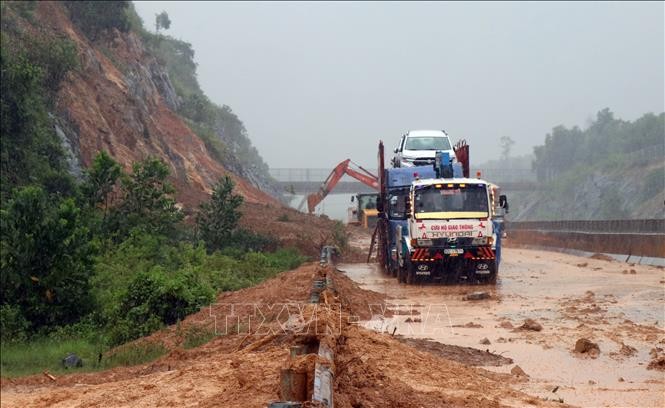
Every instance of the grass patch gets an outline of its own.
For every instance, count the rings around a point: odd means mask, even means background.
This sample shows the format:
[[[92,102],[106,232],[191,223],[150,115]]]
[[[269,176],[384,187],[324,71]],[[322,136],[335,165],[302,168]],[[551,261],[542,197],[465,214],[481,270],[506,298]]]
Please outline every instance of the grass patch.
[[[70,369],[65,369],[62,364],[62,359],[72,352],[76,353],[83,361],[83,367],[75,370],[80,371],[90,371],[98,368],[97,360],[102,348],[85,340],[77,339],[62,340],[58,341],[48,338],[43,338],[19,343],[2,343],[0,347],[1,351],[0,358],[0,372],[3,377],[14,377],[38,373],[47,370],[53,374],[74,371]]]
[[[154,360],[164,355],[168,352],[167,348],[161,343],[154,343],[146,341],[125,345],[116,349],[109,355],[104,357],[100,366],[101,369],[107,369],[120,366],[131,366],[146,363]]]
[[[81,339],[56,340],[49,338],[41,338],[21,343],[7,343],[3,342],[0,346],[0,373],[2,377],[16,377],[40,373],[46,370],[55,375],[74,372],[86,372],[103,370],[119,366],[128,366],[142,364],[157,359],[168,351],[161,343],[157,344],[147,342],[128,345],[115,350],[111,355],[103,355],[100,363],[99,354],[108,351],[107,347]],[[67,369],[62,366],[62,359],[72,352],[77,354],[83,361],[83,368]]]
[[[183,345],[184,349],[192,349],[207,343],[215,337],[216,335],[214,331],[206,327],[200,326],[191,326],[186,330]]]

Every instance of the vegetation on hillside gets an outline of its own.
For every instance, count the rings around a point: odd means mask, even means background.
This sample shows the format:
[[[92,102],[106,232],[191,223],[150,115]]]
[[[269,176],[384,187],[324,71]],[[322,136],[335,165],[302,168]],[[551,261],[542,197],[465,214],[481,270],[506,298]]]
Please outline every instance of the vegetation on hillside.
[[[663,156],[665,152],[665,112],[658,115],[649,112],[633,122],[616,119],[611,111],[606,108],[599,112],[596,118],[587,128],[583,130],[576,126],[569,129],[563,126],[557,126],[546,136],[544,145],[534,147],[535,160],[532,165],[541,181],[548,181],[579,171],[581,167],[614,164],[636,166],[640,164],[639,158],[641,151],[647,157],[651,153]]]
[[[595,120],[586,128],[557,126],[546,136],[544,144],[533,149],[535,157],[532,165],[542,189],[522,197],[521,203],[515,203],[514,210],[529,207],[528,212],[517,211],[519,218],[543,220],[564,219],[615,219],[663,216],[662,205],[665,188],[665,168],[662,161],[665,156],[665,113],[658,114],[648,113],[631,122],[615,118],[609,108],[598,112]]]
[[[69,174],[65,154],[50,114],[60,82],[79,65],[74,46],[66,40],[42,37],[20,27],[32,18],[34,3],[2,2],[1,99],[2,119],[0,129],[1,151],[0,244],[0,320],[2,376],[43,371],[45,358],[56,367],[64,350],[78,352],[84,357],[87,369],[140,361],[147,356],[158,356],[164,350],[150,349],[138,354],[116,353],[112,359],[94,362],[99,353],[178,321],[212,301],[218,292],[246,287],[300,264],[304,259],[294,250],[278,249],[274,238],[257,235],[237,227],[241,198],[233,193],[233,183],[226,177],[220,181],[210,202],[202,205],[195,217],[220,231],[198,227],[186,221],[174,198],[175,189],[168,181],[170,167],[158,159],[150,157],[136,162],[128,173],[106,152],[99,152],[79,181]],[[101,39],[109,29],[131,26],[125,2],[97,7],[98,2],[70,2],[67,6],[74,22],[86,26],[81,30]]]

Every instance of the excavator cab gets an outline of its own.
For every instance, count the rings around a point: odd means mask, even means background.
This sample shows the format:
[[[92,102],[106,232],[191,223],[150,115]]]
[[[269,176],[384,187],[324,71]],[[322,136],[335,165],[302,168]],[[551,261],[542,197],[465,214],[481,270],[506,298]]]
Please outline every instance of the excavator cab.
[[[379,193],[360,193],[351,197],[351,203],[355,202],[357,204],[350,206],[348,213],[348,223],[361,226],[364,228],[374,228],[376,225],[378,217],[378,212],[377,205],[379,197]]]

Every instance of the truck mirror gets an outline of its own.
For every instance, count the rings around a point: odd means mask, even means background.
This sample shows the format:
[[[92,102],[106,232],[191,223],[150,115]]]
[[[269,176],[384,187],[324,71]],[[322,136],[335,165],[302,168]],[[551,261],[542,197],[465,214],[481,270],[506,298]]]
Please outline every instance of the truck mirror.
[[[499,198],[499,207],[505,209],[506,213],[508,212],[509,208],[508,200],[506,195],[500,195]]]
[[[376,203],[376,208],[378,211],[379,212],[383,212],[384,210],[384,204],[382,199],[380,198],[382,197],[378,197]]]
[[[351,196],[351,202],[355,202],[354,201],[355,196]]]
[[[404,206],[407,219],[411,217],[411,203],[410,198],[408,195],[406,198],[405,196]]]
[[[396,147],[395,149],[394,147],[394,151],[393,149],[394,153],[398,153],[399,149]]]

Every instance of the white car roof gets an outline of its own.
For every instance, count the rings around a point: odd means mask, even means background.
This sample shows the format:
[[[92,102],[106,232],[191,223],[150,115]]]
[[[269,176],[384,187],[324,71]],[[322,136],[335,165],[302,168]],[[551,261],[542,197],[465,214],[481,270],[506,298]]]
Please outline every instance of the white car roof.
[[[437,184],[479,184],[490,185],[487,181],[475,178],[440,178],[438,179],[427,179],[415,180],[413,183],[414,186],[426,185]]]
[[[448,136],[444,131],[440,130],[412,130],[408,132],[407,131],[407,136],[410,137],[433,137],[431,136],[439,137]]]

